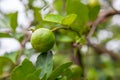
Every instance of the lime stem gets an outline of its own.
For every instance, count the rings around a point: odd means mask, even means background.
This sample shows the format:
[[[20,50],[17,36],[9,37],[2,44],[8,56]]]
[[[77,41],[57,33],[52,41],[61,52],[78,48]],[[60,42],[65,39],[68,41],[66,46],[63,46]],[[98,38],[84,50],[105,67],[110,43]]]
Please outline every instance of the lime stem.
[[[52,32],[53,30],[53,32],[58,30],[61,29],[70,29],[67,27],[61,26],[63,27],[56,27],[51,30]]]

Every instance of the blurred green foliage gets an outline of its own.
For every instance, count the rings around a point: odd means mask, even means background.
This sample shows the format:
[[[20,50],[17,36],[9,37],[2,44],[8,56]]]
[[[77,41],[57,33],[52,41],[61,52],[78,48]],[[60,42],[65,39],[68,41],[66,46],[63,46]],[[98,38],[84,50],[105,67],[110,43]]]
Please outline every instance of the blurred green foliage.
[[[5,13],[0,10],[0,15],[2,15],[2,17],[0,17],[0,39],[5,38],[14,38],[20,43],[21,47],[19,50],[11,52],[6,52],[4,55],[0,56],[0,80],[83,80],[86,74],[86,76],[87,80],[119,80],[120,78],[120,63],[111,57],[111,55],[107,54],[104,53],[97,50],[91,46],[89,46],[88,56],[86,56],[88,47],[87,42],[86,36],[89,32],[92,26],[87,24],[92,23],[97,19],[97,18],[102,7],[105,7],[100,3],[98,2],[93,4],[94,0],[89,0],[87,5],[82,2],[84,0],[54,0],[53,3],[49,4],[46,0],[40,0],[41,3],[43,3],[43,6],[34,6],[34,3],[38,0],[28,0],[27,4],[22,3],[24,2],[24,0],[20,0],[20,1],[23,5],[24,4],[26,16],[28,16],[28,11],[33,11],[33,14],[31,13],[34,18],[33,19],[30,23],[28,27],[22,26],[24,25],[19,25],[18,20],[18,16],[19,18],[18,12]],[[42,27],[51,29],[54,33],[56,37],[56,43],[52,49],[52,51],[44,52],[45,53],[37,52],[32,48],[28,48],[26,47],[27,43],[30,43],[30,36],[32,31],[29,31],[31,27],[32,29],[44,28]],[[117,25],[111,24],[112,20],[112,17],[109,18],[96,26],[98,27],[97,28],[92,38],[90,39],[94,38],[100,42],[96,44],[104,45],[103,46],[105,47],[108,42],[112,40],[120,40],[120,25]],[[104,39],[105,40],[99,40],[98,35],[101,30],[103,30],[108,31],[112,33],[112,36]],[[30,62],[31,58],[35,55],[38,55],[33,59],[37,61],[31,61]],[[116,54],[120,56],[120,47]],[[21,56],[23,56],[28,59],[21,60]],[[49,10],[44,15],[43,12],[47,9]],[[86,46],[87,46],[87,50],[81,50]],[[18,33],[17,29],[22,29]],[[85,73],[86,67],[87,65],[87,71],[85,75]],[[93,1],[90,5],[89,1]],[[1,50],[1,46],[0,44],[0,48]],[[117,44],[112,44],[115,45]]]

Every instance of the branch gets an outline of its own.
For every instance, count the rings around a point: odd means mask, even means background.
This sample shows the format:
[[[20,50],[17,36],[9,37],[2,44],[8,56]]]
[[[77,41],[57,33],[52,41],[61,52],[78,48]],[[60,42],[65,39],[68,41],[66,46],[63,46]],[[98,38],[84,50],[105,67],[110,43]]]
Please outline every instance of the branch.
[[[90,31],[88,35],[87,34],[87,38],[88,40],[91,36],[92,38],[93,33],[94,33],[96,28],[98,24],[104,21],[108,18],[114,15],[119,14],[120,14],[120,11],[110,11],[108,12],[104,12],[100,13],[100,14],[96,20],[92,23]]]
[[[99,24],[99,23],[103,22],[110,17],[117,14],[120,14],[120,11],[110,11],[108,12],[104,12],[100,13],[97,19],[92,23],[90,31],[87,36],[87,40],[88,44],[89,45],[93,48],[101,53],[106,53],[110,55],[112,59],[113,58],[115,60],[116,60],[120,61],[120,55],[118,55],[118,54],[113,52],[113,51],[108,50],[104,47],[100,45],[92,44],[90,43],[89,38],[92,37],[93,33],[94,34],[96,28]]]
[[[0,79],[5,80],[7,80],[8,77],[10,77],[10,73],[6,73],[8,72],[4,73],[1,75],[0,74]]]
[[[111,58],[115,60],[120,61],[120,55],[119,54],[114,52],[107,49],[103,46],[98,44],[93,44],[89,42],[89,44],[90,46],[101,54],[105,53],[109,55],[110,55]]]
[[[20,62],[20,59],[23,54],[24,54],[25,44],[30,40],[31,34],[30,35],[29,30],[30,26],[31,28],[32,20],[27,27],[28,28],[24,29],[23,28],[24,38],[20,44],[21,44],[21,47],[19,56],[17,58],[17,64],[21,63]]]
[[[23,54],[24,54],[24,50],[26,42],[28,42],[30,39],[31,35],[27,29],[25,31],[24,29],[24,34],[25,36],[22,42],[21,43],[20,55],[18,56],[17,60],[17,64],[21,63],[20,62],[20,59]]]
[[[28,30],[25,30],[24,33],[25,37],[21,43],[21,45],[24,49],[26,42],[28,42],[30,39],[31,35]]]

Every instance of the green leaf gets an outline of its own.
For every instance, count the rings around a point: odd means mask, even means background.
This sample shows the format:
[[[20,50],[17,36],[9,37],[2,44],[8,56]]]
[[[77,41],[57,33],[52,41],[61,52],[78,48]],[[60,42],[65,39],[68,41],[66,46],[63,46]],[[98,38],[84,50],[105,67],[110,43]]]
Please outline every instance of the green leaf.
[[[61,75],[63,71],[72,65],[72,62],[68,62],[64,64],[63,64],[57,68],[53,71],[49,78],[49,80],[54,80],[59,76]]]
[[[18,55],[18,52],[12,52],[10,53],[6,53],[4,56],[10,59],[11,59],[11,60],[15,65],[16,63],[16,59]]]
[[[76,23],[77,21],[78,25],[84,25],[88,20],[89,19],[88,14],[89,12],[87,6],[81,3],[80,0],[67,0],[66,6],[67,14],[76,14],[77,16]]]
[[[73,40],[70,36],[66,35],[60,35],[59,37],[59,41],[64,42],[72,42]]]
[[[94,68],[90,68],[88,71],[88,80],[98,80],[98,74],[96,73],[98,73]]]
[[[2,17],[1,19],[0,17],[0,28],[5,28],[10,26],[9,23],[8,16],[1,13],[0,14]]]
[[[40,78],[44,78],[43,77],[46,73],[46,77],[47,77],[51,74],[53,67],[53,55],[51,51],[47,51],[49,52],[44,52],[39,55],[36,62],[36,68],[38,69],[42,69],[42,71],[40,77]]]
[[[14,38],[18,40],[20,42],[22,42],[25,36],[23,32],[19,32],[21,33],[18,32],[17,33],[12,35],[13,37],[14,35]]]
[[[62,21],[64,17],[60,15],[56,14],[47,14],[46,16],[45,14],[44,21],[45,21],[57,23],[61,24]]]
[[[64,73],[64,74],[67,78],[67,80],[70,80],[72,77],[72,72],[69,68],[65,70]]]
[[[31,74],[27,76],[26,80],[40,80],[39,76],[41,72],[41,69],[38,70]]]
[[[48,74],[45,74],[41,80],[47,80],[46,75]]]
[[[92,7],[88,6],[89,8],[89,20],[94,21],[98,15],[98,14],[100,10],[100,5],[97,5]]]
[[[62,11],[63,5],[63,0],[55,0],[53,6],[54,4],[55,9],[61,14],[63,13],[63,9]]]
[[[31,7],[34,1],[35,0],[28,0],[28,5]]]
[[[0,75],[4,72],[10,71],[8,70],[12,67],[9,65],[13,65],[12,61],[8,58],[6,57],[0,57]]]
[[[10,37],[12,36],[7,33],[1,33],[0,31],[0,38]]]
[[[81,45],[85,45],[86,43],[86,38],[82,36],[76,40],[76,43],[81,43]]]
[[[41,22],[42,20],[42,16],[40,12],[40,8],[35,8],[33,9],[34,11],[34,17],[36,21]]]
[[[29,49],[24,49],[24,55],[29,59],[30,59],[34,52],[35,51],[31,48]]]
[[[36,70],[32,63],[33,62],[28,61],[30,60],[25,59],[20,66],[18,66],[12,71],[11,76],[11,80],[26,80],[26,77],[32,73]]]
[[[16,27],[18,26],[17,22],[18,12],[14,12],[16,13],[9,14],[10,18],[10,25],[14,33],[15,31],[16,33]]]
[[[67,16],[62,20],[62,24],[64,25],[68,25],[69,26],[70,25],[74,22],[77,17],[77,15],[75,14],[71,14]]]
[[[73,31],[69,30],[61,30],[61,32],[58,37],[57,36],[58,41],[63,42],[69,42],[67,43],[75,41],[77,36],[77,33]]]

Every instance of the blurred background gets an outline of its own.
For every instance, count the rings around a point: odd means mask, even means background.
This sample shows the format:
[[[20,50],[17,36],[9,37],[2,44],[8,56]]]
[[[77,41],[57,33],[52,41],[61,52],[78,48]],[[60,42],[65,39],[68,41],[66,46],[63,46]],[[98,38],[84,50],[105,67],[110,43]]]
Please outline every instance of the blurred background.
[[[73,39],[74,35],[73,34],[69,34],[65,36],[62,36],[67,33],[69,32],[62,30],[58,32],[55,32],[56,38],[56,44],[53,49],[54,54],[54,65],[55,67],[65,62],[73,60],[74,64],[73,67],[77,65],[80,65],[79,70],[80,68],[80,72],[76,74],[81,74],[82,76],[81,70],[85,68],[84,65],[88,64],[87,65],[88,67],[87,72],[88,80],[120,80],[120,11],[120,0],[99,0],[98,3],[100,8],[97,16],[101,16],[107,13],[115,11],[119,13],[109,15],[98,24],[94,34],[90,39],[90,43],[89,48],[84,42],[84,38],[82,46],[79,51],[80,55],[76,55],[80,57],[80,61],[76,61],[79,60],[71,53],[74,53],[73,48],[75,46],[71,46],[71,43],[73,43]],[[58,14],[61,7],[62,2],[64,2],[64,0],[0,0],[0,56],[6,56],[10,58],[15,63],[18,56],[21,52],[20,60],[22,60],[27,57],[28,58],[34,63],[35,63],[37,55],[38,56],[37,52],[35,52],[31,45],[29,41],[31,32],[33,31],[30,31],[30,27],[34,27],[37,26],[37,28],[43,27],[47,28],[52,29],[56,26],[60,26],[60,25],[45,23],[41,20],[43,16],[49,13]],[[6,62],[7,65],[7,61],[2,62],[1,58],[0,65],[0,74],[1,74],[8,70],[6,70],[2,63]],[[83,4],[88,5],[90,1],[98,1],[96,0],[80,0]],[[88,22],[88,24],[92,24],[97,18],[97,17],[92,21]],[[89,51],[89,55],[86,57],[86,55]],[[85,62],[87,57],[87,63]],[[60,13],[63,15],[65,14]]]

